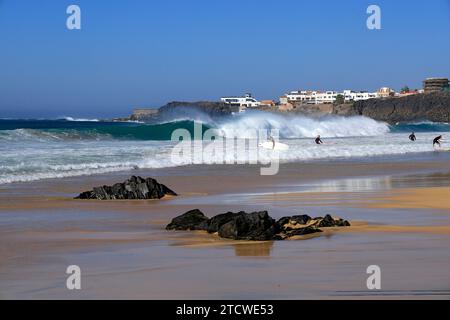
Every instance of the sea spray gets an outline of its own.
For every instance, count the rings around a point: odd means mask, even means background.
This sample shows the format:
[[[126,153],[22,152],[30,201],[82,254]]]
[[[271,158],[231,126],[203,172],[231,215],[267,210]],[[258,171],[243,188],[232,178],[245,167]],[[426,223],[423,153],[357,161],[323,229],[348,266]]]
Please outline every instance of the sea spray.
[[[255,111],[248,111],[243,114],[239,114],[235,118],[219,124],[220,129],[224,131],[225,135],[229,132],[241,131],[243,134],[249,129],[263,129],[268,130],[275,129],[280,132],[280,137],[285,139],[300,138],[311,138],[320,135],[323,137],[340,137],[373,136],[382,135],[389,132],[389,125],[366,117],[359,116],[349,117],[329,116],[321,118],[310,118],[303,116],[290,114],[286,115]]]

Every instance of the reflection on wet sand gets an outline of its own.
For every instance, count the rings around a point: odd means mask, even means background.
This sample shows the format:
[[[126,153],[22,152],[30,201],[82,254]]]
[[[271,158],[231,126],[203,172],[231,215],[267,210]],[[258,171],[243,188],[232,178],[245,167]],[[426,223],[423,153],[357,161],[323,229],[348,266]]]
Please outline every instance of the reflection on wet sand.
[[[305,192],[323,192],[327,193],[340,192],[356,192],[392,190],[392,189],[407,188],[444,187],[450,185],[450,173],[428,174],[404,176],[391,176],[371,177],[342,179],[338,179],[320,182],[314,184],[306,185]]]
[[[392,189],[392,177],[388,176],[384,177],[374,177],[364,178],[342,179],[322,182],[309,186],[306,191],[309,192],[324,192],[328,193],[333,192],[359,192],[379,190],[388,190]]]
[[[268,242],[246,243],[232,245],[234,246],[235,254],[236,256],[245,257],[251,256],[252,257],[265,257],[270,256],[273,246],[273,241],[266,241]]]
[[[220,238],[219,238],[217,234],[209,234],[203,231],[197,231],[183,232],[174,231],[169,238],[170,244],[172,246],[192,248],[211,247],[223,247],[234,248],[235,255],[240,257],[249,256],[257,257],[258,256],[270,256],[273,246],[273,241],[238,241]]]

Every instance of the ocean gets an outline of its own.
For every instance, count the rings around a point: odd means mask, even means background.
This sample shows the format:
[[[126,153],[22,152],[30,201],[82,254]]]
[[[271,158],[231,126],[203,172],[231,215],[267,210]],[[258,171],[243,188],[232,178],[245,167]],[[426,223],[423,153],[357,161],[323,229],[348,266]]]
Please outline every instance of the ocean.
[[[184,129],[193,135],[195,123],[201,125],[204,133],[207,129],[216,129],[224,137],[237,136],[241,139],[249,138],[248,133],[255,129],[262,130],[278,129],[281,142],[290,146],[288,151],[279,153],[281,162],[297,162],[330,159],[344,159],[363,158],[376,160],[379,156],[404,155],[433,152],[432,139],[436,136],[450,131],[450,125],[445,123],[421,122],[391,125],[363,117],[334,117],[310,118],[302,116],[276,114],[254,111],[215,119],[203,114],[196,113],[191,116],[173,117],[158,123],[114,122],[99,121],[95,119],[77,119],[69,118],[53,120],[21,119],[0,119],[0,184],[106,173],[142,168],[161,168],[193,164],[188,160],[182,163],[173,163],[171,156],[174,147],[179,142],[170,140],[175,129]],[[244,149],[237,149],[225,154],[224,160],[245,163],[251,153],[258,153],[258,159],[268,162],[271,156],[271,150],[262,150],[248,146]],[[217,157],[203,156],[202,164],[211,164],[220,163]],[[320,134],[325,144],[318,147],[314,142],[314,138]],[[417,141],[413,142],[409,141],[408,136],[412,131],[416,132]]]

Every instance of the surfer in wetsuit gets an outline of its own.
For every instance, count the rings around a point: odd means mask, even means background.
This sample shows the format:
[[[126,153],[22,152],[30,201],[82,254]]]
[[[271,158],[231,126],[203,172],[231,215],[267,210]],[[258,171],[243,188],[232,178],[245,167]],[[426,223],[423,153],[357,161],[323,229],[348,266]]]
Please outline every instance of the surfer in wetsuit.
[[[323,142],[321,139],[321,138],[319,134],[315,140],[315,143],[319,145],[324,143]]]
[[[272,142],[273,146],[272,149],[276,148],[275,147],[275,139],[271,136],[269,136],[268,140]]]
[[[410,140],[412,141],[416,141],[416,137],[414,132],[413,131],[409,137]]]
[[[440,148],[441,146],[441,144],[440,143],[442,139],[442,135],[437,136],[439,137],[434,138],[433,143],[433,147],[437,144]]]

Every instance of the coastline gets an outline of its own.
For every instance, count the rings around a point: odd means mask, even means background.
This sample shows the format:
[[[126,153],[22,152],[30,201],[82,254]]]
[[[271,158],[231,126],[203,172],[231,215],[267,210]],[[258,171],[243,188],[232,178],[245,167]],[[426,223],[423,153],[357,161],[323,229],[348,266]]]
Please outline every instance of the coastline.
[[[0,237],[1,243],[0,296],[4,298],[76,299],[81,298],[193,299],[254,298],[358,298],[446,298],[450,297],[450,292],[446,291],[449,277],[450,259],[447,248],[450,244],[450,209],[444,204],[440,207],[426,206],[427,194],[438,189],[441,195],[447,191],[450,166],[446,156],[421,155],[406,162],[390,158],[382,161],[353,160],[308,162],[283,164],[278,175],[269,177],[259,176],[259,166],[193,166],[145,170],[21,183],[0,186]],[[199,232],[168,232],[163,229],[172,218],[194,208],[199,208],[209,216],[228,211],[247,211],[268,210],[272,217],[306,213],[315,216],[330,214],[350,220],[353,226],[342,230],[328,229],[323,234],[282,242],[255,242],[226,240]],[[72,199],[77,193],[95,186],[122,180],[132,174],[154,177],[181,195],[160,200],[138,201],[81,201]],[[365,270],[374,260],[389,270],[385,294],[373,294],[364,289]],[[64,268],[70,264],[81,265],[86,275],[83,290],[75,294],[64,289]],[[430,267],[437,273],[424,278],[429,282],[401,281],[402,252],[407,252],[408,278]],[[410,202],[417,194],[423,198],[424,203]],[[424,253],[440,258],[422,260]],[[436,198],[430,197],[429,204],[436,203]],[[329,279],[327,284],[320,282],[323,277]],[[112,289],[119,286],[124,289],[119,291]]]

